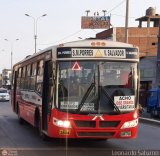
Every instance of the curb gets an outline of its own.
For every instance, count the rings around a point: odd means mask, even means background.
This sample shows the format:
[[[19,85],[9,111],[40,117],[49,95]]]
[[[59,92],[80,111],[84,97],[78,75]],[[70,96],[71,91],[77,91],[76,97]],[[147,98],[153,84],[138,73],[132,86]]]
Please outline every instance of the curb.
[[[139,121],[143,123],[147,123],[148,124],[160,126],[160,121],[159,120],[151,119],[147,118],[139,117]]]

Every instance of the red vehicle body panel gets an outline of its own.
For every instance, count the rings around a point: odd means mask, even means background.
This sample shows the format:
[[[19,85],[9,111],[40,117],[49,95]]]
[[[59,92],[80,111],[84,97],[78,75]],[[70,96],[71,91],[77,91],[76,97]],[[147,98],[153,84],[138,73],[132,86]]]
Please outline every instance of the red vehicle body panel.
[[[102,115],[102,120],[99,116],[95,117],[97,115],[89,115],[73,114],[65,112],[60,112],[55,108],[53,109],[52,109],[51,113],[48,117],[48,132],[47,132],[49,137],[58,138],[100,138],[104,139],[104,138],[108,139],[109,138],[128,138],[126,139],[132,138],[136,138],[138,130],[138,126],[137,126],[133,128],[121,129],[121,126],[127,121],[135,120],[134,119],[133,115],[137,110],[126,114],[112,115]],[[19,99],[19,102],[20,116],[32,125],[34,126],[34,122],[36,105],[29,103]],[[71,122],[71,128],[65,128],[59,127],[52,123],[54,118],[61,120],[67,120]],[[106,122],[104,123],[113,122],[117,122],[117,124],[118,125],[109,127],[110,126],[100,126],[100,122]],[[130,131],[132,136],[128,137],[121,137],[121,132],[127,132],[125,131]],[[81,121],[82,125],[78,126],[75,121]],[[92,121],[95,125],[94,126],[91,124],[85,125],[85,122],[89,122],[92,123]],[[41,106],[39,106],[39,109],[41,113]],[[42,114],[41,116],[41,122],[42,120]],[[83,126],[83,122],[84,122],[84,126]]]
[[[100,117],[98,117],[94,120],[92,119],[96,116],[83,115],[73,114],[68,114],[65,112],[60,112],[55,109],[53,109],[51,115],[52,113],[48,126],[48,132],[49,136],[59,138],[66,138],[66,135],[60,133],[63,131],[65,132],[66,128],[62,128],[58,127],[53,124],[53,118],[55,118],[63,120],[69,120],[71,123],[71,128],[68,128],[66,134],[68,131],[67,138],[110,138],[125,138],[120,136],[120,133],[123,132],[127,131],[131,131],[131,137],[125,137],[128,138],[136,138],[137,134],[138,128],[137,126],[133,128],[123,129],[121,129],[121,125],[122,126],[124,122],[134,120],[133,116],[134,112],[128,113],[129,114],[113,115],[102,115],[102,116],[104,120],[102,121]],[[84,122],[86,121],[95,122],[95,127],[85,127],[87,126],[81,127],[80,125],[80,127],[75,124],[75,121],[80,121]],[[119,124],[115,127],[100,127],[100,122],[104,122],[103,121],[107,123],[108,122],[115,121],[119,121]]]

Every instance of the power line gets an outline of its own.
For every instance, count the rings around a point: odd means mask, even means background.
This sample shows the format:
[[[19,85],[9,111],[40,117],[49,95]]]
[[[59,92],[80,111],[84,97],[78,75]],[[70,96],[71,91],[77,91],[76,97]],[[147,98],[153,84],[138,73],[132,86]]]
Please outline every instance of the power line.
[[[107,12],[107,14],[111,13],[112,11],[124,3],[126,0],[124,0],[119,3],[117,5]]]
[[[110,15],[113,15],[122,17],[126,18],[125,17],[124,15],[112,14]],[[128,17],[131,18],[137,18],[135,17]]]
[[[84,30],[82,29],[76,32],[61,39],[51,43],[43,44],[38,44],[41,45],[47,45],[54,44],[58,42],[60,42],[75,35],[80,32]],[[111,12],[115,9],[117,8],[125,2],[127,0],[124,0],[119,3],[117,5],[107,12],[107,14]],[[93,29],[90,29],[93,31],[97,33],[97,31]],[[113,13],[113,15],[114,15],[114,14]],[[116,15],[116,14],[115,13],[115,15]],[[124,17],[125,17],[125,16],[124,15]],[[133,17],[132,16],[132,18],[133,18]]]

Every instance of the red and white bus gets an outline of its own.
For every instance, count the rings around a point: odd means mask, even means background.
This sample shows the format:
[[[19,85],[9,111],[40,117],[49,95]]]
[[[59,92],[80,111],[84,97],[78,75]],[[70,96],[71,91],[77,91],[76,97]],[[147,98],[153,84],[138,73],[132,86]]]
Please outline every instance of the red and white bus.
[[[89,39],[83,40],[66,43],[57,46],[53,46],[27,57],[13,66],[12,95],[12,104],[14,112],[16,112],[20,121],[21,122],[25,120],[38,129],[41,135],[56,138],[94,138],[98,139],[121,138],[134,138],[137,136],[138,124],[138,106],[139,78],[138,65],[139,67],[139,52],[138,48],[130,44],[123,43],[104,40]]]

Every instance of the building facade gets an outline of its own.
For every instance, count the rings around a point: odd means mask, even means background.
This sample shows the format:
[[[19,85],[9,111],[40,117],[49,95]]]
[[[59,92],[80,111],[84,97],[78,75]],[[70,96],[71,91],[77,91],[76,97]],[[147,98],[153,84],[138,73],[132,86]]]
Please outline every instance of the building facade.
[[[143,28],[137,27],[129,27],[128,30],[128,43],[135,45],[139,47],[140,55],[140,57],[155,56],[157,55],[157,49],[158,39],[157,37],[159,29],[158,27]],[[114,27],[116,28],[111,28],[100,33],[96,34],[96,38],[99,39],[109,39],[114,41],[125,42],[125,28],[123,27]]]
[[[2,87],[10,89],[11,85],[11,69],[3,69],[2,72]]]

